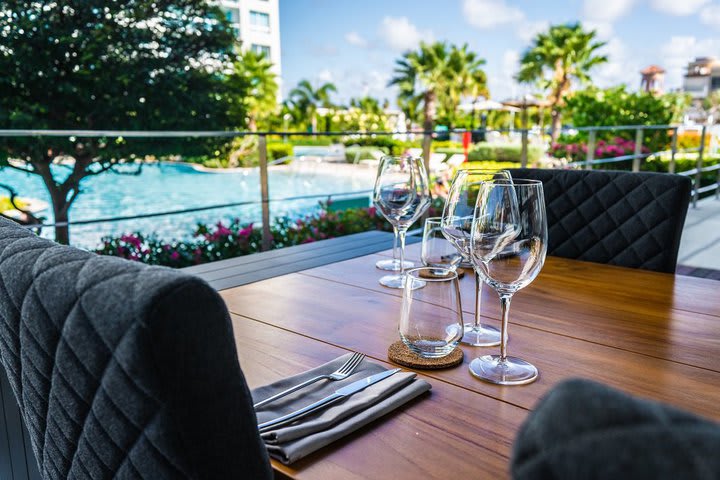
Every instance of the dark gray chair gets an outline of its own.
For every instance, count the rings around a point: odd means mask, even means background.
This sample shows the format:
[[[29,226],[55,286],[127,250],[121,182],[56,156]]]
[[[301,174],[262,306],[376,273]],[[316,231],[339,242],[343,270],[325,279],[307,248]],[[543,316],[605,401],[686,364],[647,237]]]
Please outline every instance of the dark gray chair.
[[[11,221],[0,219],[0,358],[30,434],[31,443],[44,479],[89,478],[207,479],[272,478],[266,449],[259,437],[251,397],[239,365],[229,314],[220,296],[201,279],[164,268],[154,267],[110,257],[103,257],[36,237]]]
[[[622,479],[645,480],[666,480],[687,479],[708,480],[720,478],[720,426],[704,419],[663,404],[639,399],[591,381],[575,379],[566,381],[553,388],[539,403],[523,424],[515,441],[511,463],[512,477],[516,480],[570,480],[581,479],[611,480]]]
[[[679,175],[657,173],[583,170],[509,169],[513,177],[539,180],[543,182],[547,210],[549,243],[548,255],[669,273],[675,272],[680,241],[692,187],[690,179]]]

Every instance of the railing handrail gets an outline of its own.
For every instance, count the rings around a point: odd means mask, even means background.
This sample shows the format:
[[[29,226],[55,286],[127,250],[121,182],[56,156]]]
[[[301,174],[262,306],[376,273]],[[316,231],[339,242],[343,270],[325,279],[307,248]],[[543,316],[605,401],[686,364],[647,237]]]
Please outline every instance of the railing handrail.
[[[81,130],[65,129],[61,130],[53,129],[0,129],[0,137],[37,137],[41,136],[56,137],[67,137],[72,136],[89,138],[98,137],[155,138],[180,138],[262,136],[333,136],[356,135],[361,136],[384,135],[412,135],[462,133],[467,132],[476,133],[499,132],[534,132],[538,128],[494,128],[482,127],[473,129],[461,128],[455,128],[442,131],[414,129],[403,131],[319,131],[315,132],[299,131],[277,131],[273,130],[263,131],[229,130],[185,131],[151,130]],[[667,124],[662,125],[634,125],[578,127],[568,126],[563,126],[560,131],[601,131],[624,130],[654,130],[686,128],[690,126]],[[546,127],[545,132],[550,131]]]

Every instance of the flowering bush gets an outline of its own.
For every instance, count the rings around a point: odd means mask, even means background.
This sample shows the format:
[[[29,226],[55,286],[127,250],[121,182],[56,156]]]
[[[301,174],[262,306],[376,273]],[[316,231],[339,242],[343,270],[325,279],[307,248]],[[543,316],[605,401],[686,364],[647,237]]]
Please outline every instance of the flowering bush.
[[[146,235],[138,232],[125,234],[115,238],[106,236],[95,253],[120,257],[149,264],[162,265],[178,268],[255,253],[261,251],[261,229],[251,223],[247,224],[236,218],[228,224],[221,222],[211,225],[199,224],[189,240],[164,241],[153,235]],[[350,209],[333,212],[328,211],[329,202],[321,205],[320,211],[295,220],[286,217],[276,218],[271,226],[272,248],[280,248],[372,230],[392,231],[391,225],[377,212],[376,207]],[[429,216],[438,216],[442,213],[443,199],[439,197],[433,203],[428,211]]]
[[[594,159],[612,158],[621,156],[634,154],[635,148],[635,142],[621,137],[616,137],[609,141],[601,140],[596,141]],[[584,161],[587,157],[588,145],[583,142],[559,144],[558,143],[551,145],[550,154],[556,158],[565,158],[571,161]],[[641,147],[642,154],[651,152],[647,147],[643,146]]]

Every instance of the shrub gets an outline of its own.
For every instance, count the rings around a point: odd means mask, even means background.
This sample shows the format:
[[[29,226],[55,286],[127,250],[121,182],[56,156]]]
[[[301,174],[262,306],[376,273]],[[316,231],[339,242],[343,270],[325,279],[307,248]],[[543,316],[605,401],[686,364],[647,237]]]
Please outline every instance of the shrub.
[[[609,141],[601,140],[597,140],[595,147],[594,158],[599,159],[611,158],[634,154],[635,150],[635,142],[618,136]],[[587,157],[588,145],[583,142],[566,144],[558,143],[551,146],[550,153],[554,158],[564,158],[572,162],[579,161],[584,161]],[[609,164],[605,164],[606,168],[617,169],[629,168],[632,164],[632,160],[628,160]],[[649,147],[643,146],[640,151],[645,154],[650,153]]]
[[[482,142],[474,145],[469,152],[469,161],[487,161],[510,162],[520,163],[522,160],[522,149],[520,145],[514,144],[493,144]],[[532,145],[528,145],[528,163],[533,164],[539,162],[542,157],[543,152],[542,148]]]
[[[268,142],[267,145],[267,152],[269,161],[276,160],[281,158],[288,157],[292,156],[293,152],[293,147],[290,143],[274,142]]]
[[[680,151],[688,149],[697,149],[700,145],[700,140],[701,132],[694,130],[685,130],[685,131],[678,133],[677,145],[677,149]],[[707,150],[711,143],[712,135],[706,133],[705,140],[705,149]]]
[[[346,147],[353,146],[370,147],[383,148],[387,152],[393,155],[401,155],[405,149],[406,142],[404,142],[395,139],[390,136],[361,136],[356,138],[351,137],[347,137],[342,141]]]

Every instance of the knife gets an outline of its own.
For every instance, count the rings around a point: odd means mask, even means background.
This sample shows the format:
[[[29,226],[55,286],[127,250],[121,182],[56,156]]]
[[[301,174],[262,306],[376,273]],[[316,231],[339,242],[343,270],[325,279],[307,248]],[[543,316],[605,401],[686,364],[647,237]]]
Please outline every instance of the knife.
[[[301,409],[275,419],[259,424],[259,431],[262,433],[273,427],[284,425],[315,412],[332,404],[343,398],[347,397],[361,391],[371,385],[391,376],[402,369],[398,368],[392,370],[388,370],[375,374],[354,382],[337,390],[332,394]]]

